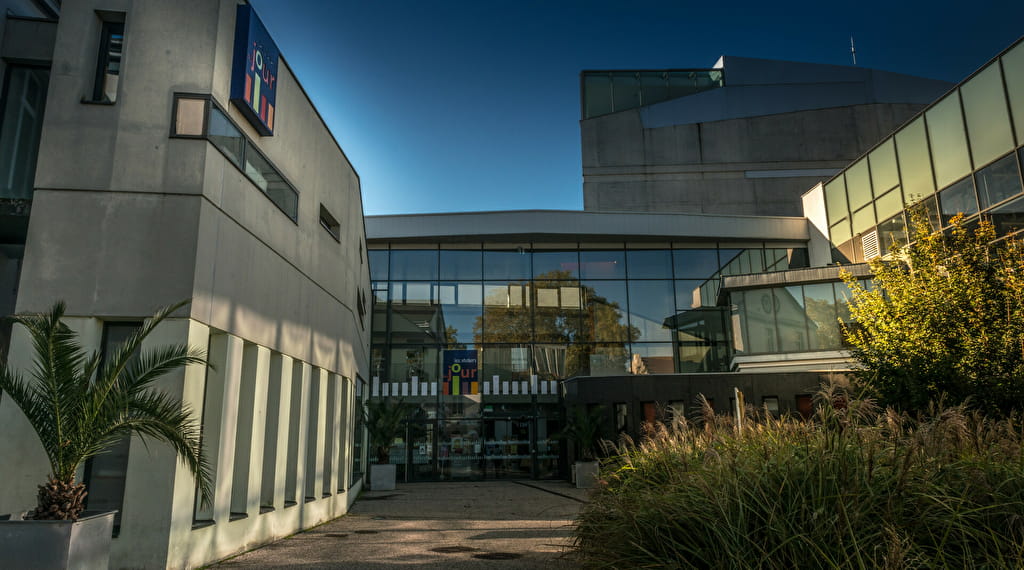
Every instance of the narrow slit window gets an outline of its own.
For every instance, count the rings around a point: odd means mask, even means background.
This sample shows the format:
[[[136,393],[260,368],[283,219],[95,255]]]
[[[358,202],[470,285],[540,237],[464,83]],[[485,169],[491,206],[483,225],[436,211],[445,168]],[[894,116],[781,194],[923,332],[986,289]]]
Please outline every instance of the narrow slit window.
[[[321,203],[319,210],[319,223],[335,240],[340,242],[340,224]]]
[[[124,48],[125,28],[125,22],[103,19],[94,87],[92,99],[94,102],[111,103],[116,102],[119,81],[121,73],[121,66]],[[123,13],[119,16],[123,19]]]

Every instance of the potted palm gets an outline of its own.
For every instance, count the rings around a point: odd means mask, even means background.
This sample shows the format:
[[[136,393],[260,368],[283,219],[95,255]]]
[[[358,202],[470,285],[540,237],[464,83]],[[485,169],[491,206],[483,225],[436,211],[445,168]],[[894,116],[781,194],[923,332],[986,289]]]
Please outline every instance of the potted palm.
[[[188,301],[160,309],[102,362],[98,353],[87,353],[77,340],[77,335],[62,320],[66,308],[63,302],[56,303],[48,313],[12,317],[28,331],[34,350],[34,362],[27,379],[4,363],[0,367],[0,394],[9,398],[24,413],[50,462],[50,475],[38,488],[36,507],[24,516],[9,516],[0,523],[0,547],[5,563],[18,568],[107,568],[114,513],[85,513],[86,484],[75,480],[80,467],[89,458],[103,453],[128,433],[170,445],[196,478],[202,502],[208,504],[212,496],[212,475],[201,450],[200,427],[191,409],[169,395],[152,389],[153,383],[166,374],[189,364],[205,364],[204,353],[181,344],[139,352],[144,339],[168,316]]]
[[[561,435],[572,441],[576,456],[576,460],[573,466],[574,479],[577,488],[592,488],[596,486],[599,472],[599,463],[597,459],[597,448],[607,409],[603,406],[596,406],[588,410],[582,406],[575,406],[571,411],[567,419],[567,424]]]
[[[410,412],[410,408],[403,400],[393,401],[389,398],[367,401],[364,413],[364,419],[371,443],[371,448],[376,452],[376,462],[370,465],[370,488],[375,491],[386,490],[394,490],[396,486],[396,466],[390,463],[390,452],[396,439],[404,434],[406,420]]]

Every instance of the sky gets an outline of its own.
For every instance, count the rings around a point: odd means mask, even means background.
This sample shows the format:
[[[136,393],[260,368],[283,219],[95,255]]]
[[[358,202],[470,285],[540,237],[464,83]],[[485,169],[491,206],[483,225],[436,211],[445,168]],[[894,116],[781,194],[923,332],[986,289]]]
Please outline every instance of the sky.
[[[859,66],[958,82],[1024,35],[1024,3],[1018,0],[846,2],[714,2],[706,1],[504,0],[250,0],[279,48],[359,175],[366,215],[524,209],[582,209],[582,174],[579,126],[579,71],[586,69],[710,68],[722,54],[820,63],[851,64],[850,37],[854,36]]]

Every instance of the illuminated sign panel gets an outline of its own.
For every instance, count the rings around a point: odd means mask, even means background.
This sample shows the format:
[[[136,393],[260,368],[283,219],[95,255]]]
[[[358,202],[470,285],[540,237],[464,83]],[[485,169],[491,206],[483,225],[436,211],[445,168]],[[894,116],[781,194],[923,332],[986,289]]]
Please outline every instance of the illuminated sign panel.
[[[445,350],[443,356],[444,369],[443,374],[442,391],[443,395],[474,395],[479,394],[478,369],[478,359],[476,350]]]
[[[243,113],[260,134],[266,136],[272,135],[274,128],[279,51],[263,24],[250,6],[245,4],[237,6],[237,13],[230,99]]]

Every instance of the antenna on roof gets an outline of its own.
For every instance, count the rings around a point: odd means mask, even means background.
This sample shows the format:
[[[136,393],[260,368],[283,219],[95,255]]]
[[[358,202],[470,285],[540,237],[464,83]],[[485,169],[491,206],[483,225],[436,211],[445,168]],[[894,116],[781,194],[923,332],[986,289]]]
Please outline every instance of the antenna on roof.
[[[850,40],[850,44],[851,54],[854,67],[855,66],[857,65],[856,57],[856,53],[853,36],[851,34]]]

